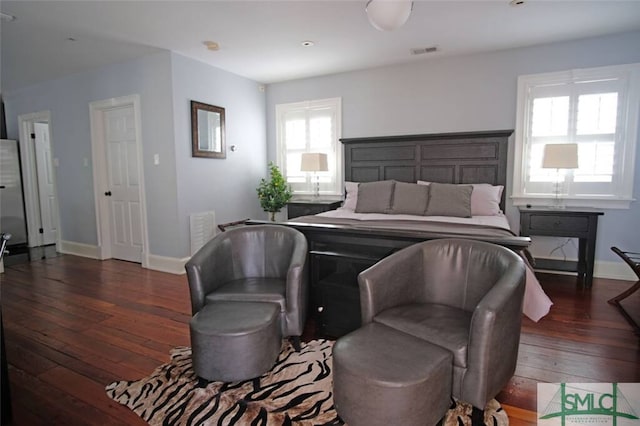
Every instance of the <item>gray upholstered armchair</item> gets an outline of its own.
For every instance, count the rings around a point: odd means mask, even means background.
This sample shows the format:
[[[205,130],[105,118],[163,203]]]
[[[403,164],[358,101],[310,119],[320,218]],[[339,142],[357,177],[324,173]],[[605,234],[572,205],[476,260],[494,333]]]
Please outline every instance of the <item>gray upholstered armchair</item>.
[[[306,318],[308,291],[307,254],[307,242],[303,234],[295,229],[277,225],[252,225],[233,229],[219,234],[201,248],[185,265],[190,289],[192,312],[194,316],[206,303],[214,301],[235,301],[268,302],[279,304],[281,313],[280,320],[283,336],[292,336],[295,348],[299,349],[299,338],[303,331]]]
[[[453,396],[474,406],[474,418],[480,416],[487,402],[496,396],[515,372],[519,342],[525,281],[525,267],[521,258],[506,248],[483,242],[458,239],[440,239],[417,244],[389,256],[360,274],[359,281],[363,324],[376,322],[427,341],[449,350],[453,355]]]

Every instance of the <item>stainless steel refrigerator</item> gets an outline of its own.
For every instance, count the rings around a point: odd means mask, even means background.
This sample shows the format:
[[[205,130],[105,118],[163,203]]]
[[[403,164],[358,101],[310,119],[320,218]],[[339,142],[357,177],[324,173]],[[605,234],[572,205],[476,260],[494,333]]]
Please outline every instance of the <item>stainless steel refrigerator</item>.
[[[27,232],[22,183],[21,174],[18,142],[14,140],[0,139],[0,232],[13,234],[9,242],[8,246],[27,246]]]

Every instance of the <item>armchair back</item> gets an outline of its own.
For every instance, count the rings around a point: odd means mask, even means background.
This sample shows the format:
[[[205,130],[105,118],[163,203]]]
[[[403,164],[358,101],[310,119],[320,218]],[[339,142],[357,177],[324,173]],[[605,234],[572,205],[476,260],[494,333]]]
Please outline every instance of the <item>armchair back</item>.
[[[227,282],[234,280],[253,277],[286,279],[291,268],[297,266],[303,268],[306,264],[296,265],[291,263],[296,259],[300,259],[300,255],[294,257],[294,253],[303,252],[306,257],[307,245],[304,235],[295,229],[276,225],[251,225],[232,229],[217,235],[202,247],[185,265],[190,289],[193,315],[199,311],[205,303],[205,296]]]
[[[511,268],[520,266],[521,260],[516,254],[497,245],[478,241],[445,239],[438,240],[436,244],[425,244],[421,247],[423,280],[421,281],[423,294],[420,302],[440,304],[461,309],[468,312],[472,312],[482,299]]]

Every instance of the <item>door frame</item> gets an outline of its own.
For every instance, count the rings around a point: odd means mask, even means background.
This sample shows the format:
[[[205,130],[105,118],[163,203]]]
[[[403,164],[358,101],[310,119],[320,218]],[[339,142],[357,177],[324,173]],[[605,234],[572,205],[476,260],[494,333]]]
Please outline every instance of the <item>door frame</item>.
[[[111,214],[109,210],[108,199],[101,195],[108,190],[108,182],[105,134],[105,126],[104,113],[108,110],[121,107],[132,107],[134,112],[135,132],[135,139],[138,162],[139,196],[140,202],[142,229],[142,267],[148,268],[149,262],[149,247],[145,190],[144,180],[143,155],[141,127],[140,96],[135,94],[126,96],[91,102],[89,106],[90,118],[94,196],[97,229],[98,253],[100,259],[108,259],[112,257],[111,242]]]
[[[54,152],[53,145],[53,138],[51,120],[51,112],[48,110],[38,112],[18,115],[20,157],[21,161],[21,173],[23,182],[27,229],[28,247],[42,246],[42,239],[38,231],[40,226],[37,219],[41,213],[39,210],[38,183],[37,179],[35,150],[31,138],[31,133],[34,132],[33,124],[36,122],[46,122],[48,126],[50,148],[53,155]],[[57,229],[55,243],[57,252],[61,252],[62,231],[60,224],[60,215],[58,189],[57,180],[57,168],[52,154],[52,172],[54,185],[54,191],[56,202],[55,206],[57,221],[56,225]]]

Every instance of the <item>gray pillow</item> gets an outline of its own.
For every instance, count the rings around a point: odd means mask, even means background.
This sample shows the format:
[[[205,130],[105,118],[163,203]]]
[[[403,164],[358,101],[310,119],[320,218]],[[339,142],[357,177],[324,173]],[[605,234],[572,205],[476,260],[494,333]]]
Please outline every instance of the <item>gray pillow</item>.
[[[429,198],[429,185],[420,185],[412,183],[396,182],[395,185],[393,199],[392,214],[424,215],[426,211]]]
[[[358,184],[358,196],[355,211],[357,213],[387,213],[391,210],[393,193],[395,181],[389,180],[387,181],[381,181],[362,183]]]
[[[470,185],[459,185],[451,184],[431,183],[429,200],[425,216],[442,216],[465,217],[471,217],[471,195],[474,188]]]

